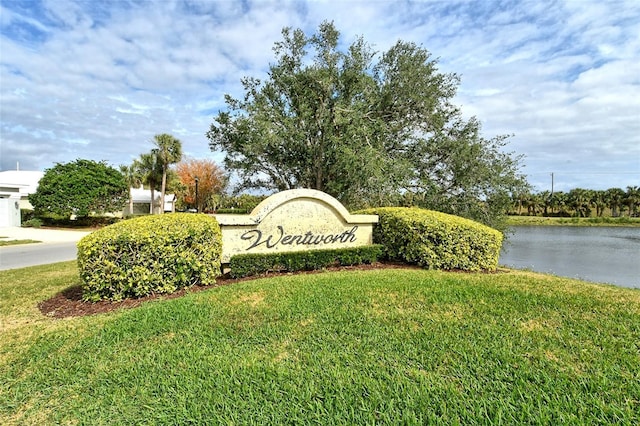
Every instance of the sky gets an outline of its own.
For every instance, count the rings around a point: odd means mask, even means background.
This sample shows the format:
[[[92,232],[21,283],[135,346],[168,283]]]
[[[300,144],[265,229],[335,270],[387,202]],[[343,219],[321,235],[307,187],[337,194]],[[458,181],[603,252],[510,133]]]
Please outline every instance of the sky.
[[[225,109],[224,94],[242,97],[241,77],[265,78],[269,63],[274,62],[273,44],[281,40],[283,27],[301,28],[311,36],[322,21],[333,21],[346,47],[360,36],[381,53],[400,40],[414,42],[430,51],[442,72],[459,74],[461,80],[455,101],[465,117],[476,116],[482,123],[482,136],[512,135],[505,151],[524,156],[521,169],[535,189],[562,191],[575,188],[602,189],[640,185],[640,3],[636,0],[538,0],[348,1],[78,0],[0,0],[0,170],[42,170],[80,158],[106,162],[114,167],[131,162],[153,148],[153,135],[168,132],[182,141],[184,153],[192,158],[210,158],[222,165],[224,153],[210,151],[206,134],[217,112]]]

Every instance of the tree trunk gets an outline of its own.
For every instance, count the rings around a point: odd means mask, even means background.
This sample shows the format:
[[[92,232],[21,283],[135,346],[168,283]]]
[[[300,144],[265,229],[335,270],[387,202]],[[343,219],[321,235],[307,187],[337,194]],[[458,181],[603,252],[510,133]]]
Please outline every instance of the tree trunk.
[[[154,201],[155,189],[152,185],[150,188],[151,193],[150,206],[150,214],[154,214]]]
[[[161,206],[159,214],[163,214],[164,212],[165,200],[166,180],[167,173],[166,171],[166,167],[164,167],[163,170],[162,182],[161,189]]]

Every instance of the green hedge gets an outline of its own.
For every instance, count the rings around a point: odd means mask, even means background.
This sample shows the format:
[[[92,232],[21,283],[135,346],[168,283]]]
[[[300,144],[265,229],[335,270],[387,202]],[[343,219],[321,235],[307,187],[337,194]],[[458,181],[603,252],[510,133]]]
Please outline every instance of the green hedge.
[[[499,231],[465,218],[418,208],[387,207],[368,209],[356,212],[362,214],[377,214],[380,222],[374,227],[373,242],[384,245],[385,258],[419,265],[429,269],[439,269],[475,271],[494,271],[497,267],[503,236]]]
[[[81,278],[83,282],[83,296],[85,300],[94,301],[105,299],[112,300],[121,300],[128,297],[140,297],[156,293],[171,293],[179,289],[193,285],[210,285],[215,283],[215,278],[220,275],[220,263],[222,246],[220,227],[214,218],[204,215],[176,213],[172,214],[145,216],[124,221],[105,227],[86,236],[78,244],[78,264]]]
[[[370,245],[357,247],[338,249],[258,254],[244,254],[233,256],[230,260],[230,275],[235,278],[257,275],[266,272],[283,271],[292,272],[304,270],[316,270],[335,265],[343,266],[375,263],[380,257],[384,248],[380,245]]]
[[[248,209],[238,208],[220,208],[222,209],[217,209],[216,212],[218,214],[239,214],[237,215],[245,214],[249,214],[252,210]]]

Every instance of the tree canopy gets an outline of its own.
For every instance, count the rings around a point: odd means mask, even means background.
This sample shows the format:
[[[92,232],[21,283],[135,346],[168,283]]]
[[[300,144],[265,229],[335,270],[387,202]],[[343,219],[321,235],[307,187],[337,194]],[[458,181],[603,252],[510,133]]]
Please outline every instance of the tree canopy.
[[[268,78],[264,81],[249,76],[242,79],[245,96],[240,99],[225,95],[227,109],[218,113],[207,134],[211,149],[225,151],[225,168],[238,173],[242,187],[282,190],[304,187],[326,191],[351,208],[404,204],[414,204],[477,219],[495,226],[496,217],[509,206],[511,193],[527,184],[518,171],[521,158],[503,151],[508,137],[502,136],[486,139],[480,135],[481,125],[476,118],[464,119],[459,109],[452,102],[459,84],[458,75],[438,72],[437,62],[427,50],[413,43],[400,41],[379,56],[361,37],[341,51],[340,34],[331,22],[323,22],[315,34],[308,37],[299,29],[284,28],[282,40],[274,45],[276,61],[269,66]]]
[[[213,160],[207,159],[201,159],[187,158],[176,165],[176,172],[180,180],[183,185],[183,189],[180,195],[186,205],[193,206],[200,212],[211,210],[216,210],[220,201],[227,184],[227,177],[224,172]],[[196,179],[198,179],[198,196],[196,201],[196,199]]]
[[[46,170],[38,185],[36,192],[29,195],[29,200],[38,214],[49,214],[68,217],[74,214],[79,218],[87,217],[92,214],[100,214],[121,211],[126,203],[129,192],[129,187],[122,173],[103,162],[97,162],[89,160],[79,159],[74,162],[57,164],[52,168]]]

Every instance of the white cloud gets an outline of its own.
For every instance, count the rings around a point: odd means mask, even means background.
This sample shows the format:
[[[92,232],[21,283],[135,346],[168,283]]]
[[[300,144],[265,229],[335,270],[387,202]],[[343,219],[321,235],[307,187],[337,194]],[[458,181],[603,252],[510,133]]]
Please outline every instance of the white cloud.
[[[484,135],[515,134],[508,148],[526,156],[526,172],[535,186],[545,186],[550,172],[557,173],[556,186],[577,185],[585,187],[638,185],[640,174],[640,8],[635,1],[513,1],[497,2],[475,1],[423,2],[367,1],[233,1],[96,2],[51,0],[39,3],[7,2],[0,6],[0,144],[0,169],[10,169],[20,160],[21,167],[41,170],[57,163],[85,157],[121,165],[148,151],[154,134],[168,132],[180,138],[188,156],[222,158],[220,153],[210,153],[205,135],[217,110],[224,107],[223,94],[241,95],[240,77],[249,76],[264,77],[268,63],[273,60],[272,47],[284,26],[299,27],[311,34],[323,20],[333,20],[347,45],[360,35],[378,51],[384,51],[400,39],[423,45],[439,60],[442,72],[455,72],[463,77],[456,102],[462,106],[465,116],[476,115],[483,123]]]

